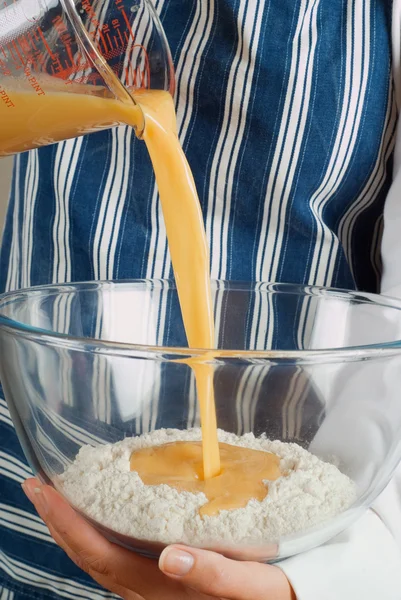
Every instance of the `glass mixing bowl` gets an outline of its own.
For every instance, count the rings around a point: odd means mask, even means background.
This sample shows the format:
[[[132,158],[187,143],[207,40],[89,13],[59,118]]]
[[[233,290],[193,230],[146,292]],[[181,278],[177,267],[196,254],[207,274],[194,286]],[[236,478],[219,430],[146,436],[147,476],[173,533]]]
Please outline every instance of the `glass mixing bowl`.
[[[0,296],[0,378],[13,421],[30,466],[42,481],[57,486],[58,476],[75,458],[81,446],[112,443],[160,428],[184,429],[199,425],[199,413],[192,371],[183,360],[195,356],[213,367],[218,427],[230,432],[264,434],[269,438],[298,444],[324,460],[336,462],[340,469],[357,483],[357,500],[339,516],[290,536],[230,546],[216,539],[208,546],[237,558],[273,561],[299,553],[327,541],[355,521],[384,489],[401,457],[401,302],[381,296],[283,284],[213,282],[217,353],[187,348],[175,285],[167,280],[116,281],[44,286]],[[111,540],[148,556],[157,557],[164,545],[147,539],[145,530],[141,539],[130,538],[86,518]]]

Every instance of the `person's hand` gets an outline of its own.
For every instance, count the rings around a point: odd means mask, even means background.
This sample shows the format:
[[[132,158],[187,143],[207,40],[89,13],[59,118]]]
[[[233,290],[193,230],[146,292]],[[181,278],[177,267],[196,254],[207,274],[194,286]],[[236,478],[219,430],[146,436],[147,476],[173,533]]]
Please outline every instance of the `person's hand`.
[[[287,579],[279,568],[252,562],[237,562],[212,552],[190,548],[185,546],[170,546],[163,551],[159,563],[142,557],[110,542],[78,515],[56,491],[49,486],[44,486],[36,479],[29,479],[23,484],[23,489],[48,527],[55,542],[63,549],[76,565],[85,571],[102,586],[127,600],[197,600],[215,598],[227,600],[295,600],[295,596]]]

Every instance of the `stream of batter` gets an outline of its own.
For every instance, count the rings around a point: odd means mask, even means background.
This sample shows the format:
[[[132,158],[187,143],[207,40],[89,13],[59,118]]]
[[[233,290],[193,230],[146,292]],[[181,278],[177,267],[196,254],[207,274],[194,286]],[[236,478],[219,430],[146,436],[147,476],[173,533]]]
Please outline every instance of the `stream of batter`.
[[[8,103],[0,102],[0,156],[59,140],[73,137],[109,125],[126,124],[135,128],[145,142],[153,165],[161,202],[171,257],[188,344],[190,348],[215,349],[215,338],[211,290],[209,253],[202,214],[193,176],[178,139],[174,104],[170,95],[163,91],[142,91],[134,94],[136,104],[127,104],[99,95],[55,91],[39,96],[23,90],[7,90]],[[131,469],[137,471],[144,482],[150,485],[166,483],[181,490],[203,491],[210,501],[201,509],[202,514],[215,514],[223,509],[232,509],[245,506],[251,498],[263,499],[268,492],[262,480],[273,480],[280,476],[279,459],[272,454],[218,443],[213,383],[213,367],[200,359],[190,359],[188,363],[195,374],[201,416],[202,444],[195,442],[178,443],[135,452],[131,458]]]

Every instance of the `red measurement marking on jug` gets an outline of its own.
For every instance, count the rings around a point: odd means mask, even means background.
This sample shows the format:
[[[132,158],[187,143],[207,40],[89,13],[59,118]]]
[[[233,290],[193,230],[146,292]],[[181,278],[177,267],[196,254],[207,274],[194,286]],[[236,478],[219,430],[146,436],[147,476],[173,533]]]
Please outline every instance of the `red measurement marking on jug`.
[[[21,33],[14,39],[0,46],[0,74],[5,75],[24,75],[37,94],[44,93],[37,79],[43,73],[64,80],[66,84],[77,83],[101,83],[101,79],[91,60],[84,52],[75,39],[75,32],[65,15],[58,15],[52,19],[52,30],[44,33],[40,26],[40,22],[25,13],[27,22],[33,25],[25,32]],[[129,87],[150,87],[150,71],[148,55],[144,46],[137,42],[131,24],[124,7],[124,0],[114,0],[114,9],[109,21],[101,22],[91,0],[83,0],[81,4],[81,17],[93,44],[117,76]]]
[[[106,61],[113,61],[121,56],[124,64],[118,63],[111,64],[111,68],[120,79],[129,87],[150,87],[150,70],[148,54],[143,45],[136,43],[136,38],[124,6],[124,0],[114,0],[114,7],[113,16],[109,21],[102,23],[92,5],[91,0],[82,0],[82,8],[86,13],[88,21],[86,25],[89,34],[99,52]]]
[[[8,108],[14,108],[15,106],[9,94],[5,88],[0,84],[0,101],[4,103],[7,107]]]

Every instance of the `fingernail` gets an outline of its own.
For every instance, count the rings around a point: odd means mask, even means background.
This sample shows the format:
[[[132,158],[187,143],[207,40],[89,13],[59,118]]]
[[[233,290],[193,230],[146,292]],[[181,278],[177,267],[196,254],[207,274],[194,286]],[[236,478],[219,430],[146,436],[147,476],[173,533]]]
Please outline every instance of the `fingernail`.
[[[194,559],[192,555],[184,551],[172,548],[166,548],[162,553],[159,560],[159,566],[162,571],[168,575],[183,576],[187,575],[190,572],[194,565]]]
[[[48,511],[48,504],[43,490],[43,486],[39,487],[39,486],[32,488],[32,486],[28,486],[25,482],[22,485],[23,490],[28,498],[34,505],[38,511],[43,515],[47,515]]]
[[[47,515],[48,511],[48,506],[44,491],[43,492],[43,487],[35,487],[33,491],[34,491],[34,495],[33,502],[36,507],[37,507],[38,511],[45,515]]]
[[[25,494],[29,500],[33,503],[33,500],[30,488],[25,481],[21,485],[22,488]]]

